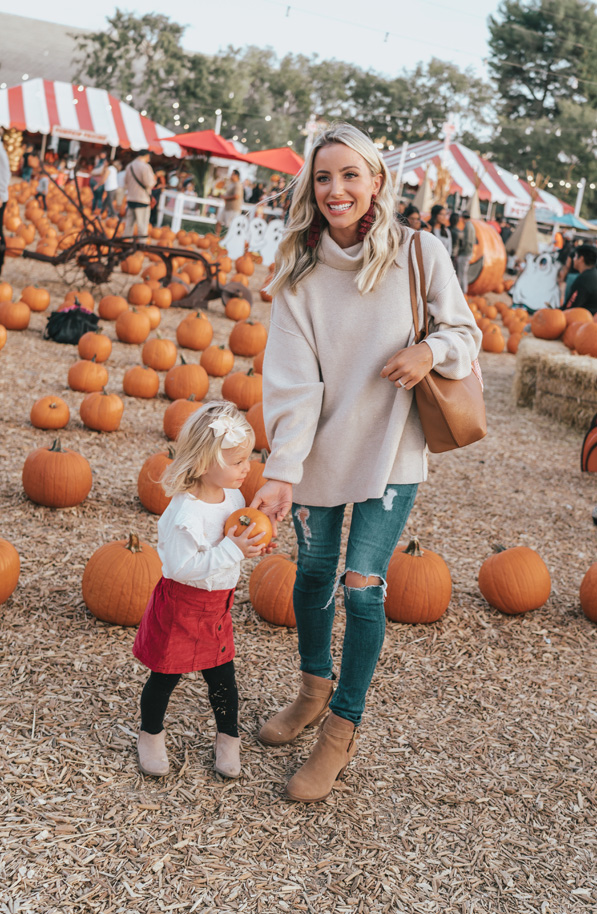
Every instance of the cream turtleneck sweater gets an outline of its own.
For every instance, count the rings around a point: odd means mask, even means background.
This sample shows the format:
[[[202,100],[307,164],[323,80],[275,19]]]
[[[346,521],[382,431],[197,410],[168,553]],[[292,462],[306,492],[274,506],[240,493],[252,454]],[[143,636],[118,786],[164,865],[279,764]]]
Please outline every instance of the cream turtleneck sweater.
[[[412,391],[396,388],[389,379],[380,378],[380,372],[392,355],[415,341],[408,279],[408,246],[413,230],[409,231],[395,265],[373,292],[361,296],[356,287],[356,275],[362,263],[362,243],[342,250],[325,231],[322,235],[317,266],[292,293],[287,287],[274,298],[263,372],[263,403],[266,431],[272,449],[264,471],[265,478],[293,483],[293,501],[310,506],[332,506],[382,497],[387,485],[422,482],[427,476],[426,446]],[[421,237],[430,319],[432,323],[427,341],[433,353],[433,367],[445,377],[462,378],[469,374],[482,337],[459,286],[449,255],[437,237],[422,231]],[[419,302],[419,319],[422,324],[422,306]]]

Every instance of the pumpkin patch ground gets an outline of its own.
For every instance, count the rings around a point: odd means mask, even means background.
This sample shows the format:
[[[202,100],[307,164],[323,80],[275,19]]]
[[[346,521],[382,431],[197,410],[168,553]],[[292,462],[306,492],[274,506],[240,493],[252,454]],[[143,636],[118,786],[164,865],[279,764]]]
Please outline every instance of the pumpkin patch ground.
[[[12,544],[21,558],[19,583],[0,609],[0,757],[3,793],[10,813],[0,821],[3,852],[2,899],[10,911],[62,912],[250,911],[331,914],[429,911],[439,914],[585,913],[594,903],[595,801],[596,625],[581,612],[578,587],[595,557],[595,478],[577,469],[582,433],[511,403],[514,356],[482,351],[489,430],[486,439],[462,451],[434,456],[401,542],[416,538],[447,563],[452,580],[450,606],[437,622],[415,626],[387,621],[385,644],[368,699],[357,756],[326,802],[305,807],[285,801],[282,787],[310,751],[315,733],[309,729],[290,746],[268,749],[255,739],[261,722],[297,694],[297,630],[264,622],[249,604],[249,577],[257,561],[245,561],[233,609],[244,772],[238,781],[225,783],[212,771],[213,720],[201,674],[186,675],[173,694],[166,722],[171,774],[160,782],[138,772],[135,749],[139,696],[148,673],[131,655],[135,629],[102,623],[87,610],[81,593],[84,568],[99,548],[136,532],[140,540],[156,548],[158,516],[142,507],[137,492],[138,473],[149,456],[166,450],[164,372],[154,399],[123,396],[123,374],[142,362],[143,343],[120,342],[112,319],[99,321],[111,344],[108,390],[125,402],[120,426],[109,434],[87,429],[78,412],[85,393],[70,389],[67,374],[78,357],[77,347],[41,340],[48,313],[32,311],[27,329],[9,331],[0,355],[1,537]],[[62,446],[82,455],[90,464],[94,483],[84,502],[58,510],[31,502],[24,493],[20,476],[28,453],[51,443],[52,433],[30,424],[32,404],[46,395],[66,401],[71,417],[60,433]],[[544,605],[523,615],[508,616],[489,606],[478,589],[479,568],[499,543],[535,549],[549,570],[552,592]],[[38,285],[50,291],[52,311],[69,291],[51,267],[11,258],[2,273],[17,298],[26,286]],[[234,323],[216,300],[208,308],[215,346],[227,346]],[[268,327],[270,307],[258,294],[268,271],[258,264],[249,280],[254,299],[250,317]],[[174,303],[160,312],[163,337],[172,341],[185,312]],[[110,294],[125,297],[137,276],[118,276],[112,288],[90,289],[96,302]],[[295,535],[289,518],[281,526],[277,552],[295,561]],[[339,660],[344,630],[344,611],[339,591],[332,653]],[[253,356],[235,355],[233,371],[249,372]],[[210,375],[208,396],[219,396],[224,378]],[[199,364],[200,352],[177,347],[188,363]]]

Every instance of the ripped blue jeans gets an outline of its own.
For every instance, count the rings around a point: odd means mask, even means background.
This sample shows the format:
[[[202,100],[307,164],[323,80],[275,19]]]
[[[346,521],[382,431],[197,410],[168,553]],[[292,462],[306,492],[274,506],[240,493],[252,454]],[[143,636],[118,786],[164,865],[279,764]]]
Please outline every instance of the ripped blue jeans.
[[[382,648],[385,632],[384,598],[388,565],[413,506],[418,484],[397,485],[388,485],[382,498],[354,504],[347,548],[345,570],[338,579],[343,584],[346,622],[340,678],[329,708],[336,714],[359,725],[364,710],[366,695]],[[316,507],[293,504],[292,514],[299,545],[297,574],[293,595],[302,671],[324,678],[332,678],[331,635],[335,612],[334,597],[337,584],[336,575],[340,555],[342,526],[346,505],[330,507]],[[344,577],[349,570],[365,577],[378,576],[384,584],[361,587],[346,587]]]

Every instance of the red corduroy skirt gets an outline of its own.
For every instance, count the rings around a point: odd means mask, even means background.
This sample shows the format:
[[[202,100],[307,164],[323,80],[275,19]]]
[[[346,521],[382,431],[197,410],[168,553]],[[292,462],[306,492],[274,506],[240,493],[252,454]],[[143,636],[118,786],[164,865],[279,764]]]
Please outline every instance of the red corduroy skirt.
[[[162,577],[155,588],[142,618],[133,647],[133,655],[153,672],[168,673],[185,673],[213,668],[232,660],[235,654],[231,612],[235,589],[228,590],[206,591]]]

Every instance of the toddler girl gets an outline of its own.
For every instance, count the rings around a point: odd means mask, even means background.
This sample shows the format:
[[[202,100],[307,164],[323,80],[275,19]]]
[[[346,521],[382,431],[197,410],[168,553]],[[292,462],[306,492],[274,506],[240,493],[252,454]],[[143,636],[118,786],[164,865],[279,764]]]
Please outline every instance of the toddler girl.
[[[152,671],[141,695],[141,727],[137,743],[140,770],[152,776],[165,776],[169,769],[163,721],[170,696],[183,673],[200,670],[208,686],[208,696],[216,719],[215,770],[226,778],[240,775],[238,720],[238,698],[233,659],[235,653],[230,612],[243,558],[259,556],[266,548],[258,543],[262,535],[251,537],[254,523],[237,537],[234,528],[224,537],[224,525],[231,513],[246,504],[239,489],[248,472],[250,455],[254,444],[254,432],[242,414],[230,402],[210,402],[189,416],[178,437],[176,456],[162,476],[163,489],[172,499],[158,522],[158,549],[164,573],[154,590],[143,617],[134,644],[133,654]]]

